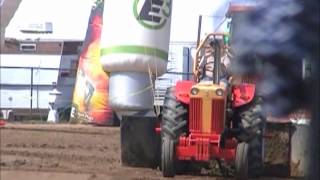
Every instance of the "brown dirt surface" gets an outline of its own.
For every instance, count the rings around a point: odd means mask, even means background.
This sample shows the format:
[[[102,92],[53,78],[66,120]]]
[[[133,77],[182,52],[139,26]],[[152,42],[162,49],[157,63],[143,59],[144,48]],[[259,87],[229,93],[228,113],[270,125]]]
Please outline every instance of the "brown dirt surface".
[[[158,169],[125,167],[121,165],[120,158],[120,132],[119,127],[97,127],[88,125],[60,124],[7,124],[0,129],[0,180],[15,180],[17,179],[30,180],[44,179],[49,180],[95,180],[110,179],[157,180],[165,179]],[[176,175],[175,179],[233,179],[231,178],[224,178],[204,175],[200,173],[195,175]],[[267,177],[259,179],[277,179]]]

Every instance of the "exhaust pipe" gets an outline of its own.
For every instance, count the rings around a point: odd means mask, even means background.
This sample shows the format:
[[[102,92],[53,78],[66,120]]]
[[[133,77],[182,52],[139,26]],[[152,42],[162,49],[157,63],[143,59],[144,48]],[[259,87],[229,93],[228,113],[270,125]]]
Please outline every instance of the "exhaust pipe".
[[[214,39],[210,44],[214,50],[214,61],[213,78],[213,83],[215,84],[219,84],[220,80],[220,71],[221,55],[221,50],[220,41],[218,39]]]

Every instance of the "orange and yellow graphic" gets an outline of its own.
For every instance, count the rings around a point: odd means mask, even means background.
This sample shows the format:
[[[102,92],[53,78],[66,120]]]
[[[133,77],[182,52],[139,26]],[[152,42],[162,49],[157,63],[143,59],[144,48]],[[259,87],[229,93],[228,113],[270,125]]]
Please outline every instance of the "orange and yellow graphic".
[[[108,82],[109,76],[102,68],[100,61],[100,43],[102,24],[102,13],[103,11],[102,6],[98,6],[92,10],[89,21],[86,36],[79,59],[79,64],[77,72],[77,77],[73,97],[73,105],[71,113],[71,120],[73,121],[91,123],[98,125],[107,125],[112,124],[113,118],[113,113],[111,109],[108,104]]]

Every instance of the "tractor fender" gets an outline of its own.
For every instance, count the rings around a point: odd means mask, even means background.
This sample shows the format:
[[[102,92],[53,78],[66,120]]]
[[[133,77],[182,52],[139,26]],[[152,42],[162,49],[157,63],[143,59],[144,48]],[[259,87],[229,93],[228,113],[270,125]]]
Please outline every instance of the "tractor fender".
[[[232,100],[233,98],[232,106],[234,107],[238,107],[249,103],[253,100],[255,93],[255,84],[245,83],[244,84],[234,85],[232,89]]]
[[[181,81],[177,81],[176,84],[175,92],[175,96],[179,102],[180,101],[183,102],[185,104],[189,104],[190,102],[190,95],[189,97],[190,91],[191,89],[194,84],[194,82],[192,81],[183,80]]]

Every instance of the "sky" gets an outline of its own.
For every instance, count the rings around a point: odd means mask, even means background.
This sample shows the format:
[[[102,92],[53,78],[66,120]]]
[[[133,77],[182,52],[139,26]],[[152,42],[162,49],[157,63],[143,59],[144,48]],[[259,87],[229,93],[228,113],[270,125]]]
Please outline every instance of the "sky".
[[[198,28],[198,23],[199,15],[203,15],[203,23],[202,27],[204,31],[212,31],[214,22],[213,21],[212,16],[219,16],[223,18],[225,12],[229,1],[223,0],[196,0],[192,1],[188,0],[189,1],[181,0],[174,0],[173,3],[172,15],[171,24],[171,41],[196,41],[197,34]],[[215,20],[219,22],[219,18]]]
[[[222,22],[228,9],[229,3],[251,4],[257,2],[254,0],[173,0],[172,18],[171,27],[171,42],[185,42],[196,41],[198,29],[198,23],[199,15],[202,15],[202,32],[201,36],[203,37],[206,33],[212,32],[217,30],[217,25]]]
[[[28,38],[32,39],[36,39],[39,37],[45,39],[69,39],[82,40],[85,36],[89,15],[90,17],[91,8],[93,4],[93,0],[22,0],[22,1],[18,8],[16,13],[6,29],[6,34],[4,35],[8,38],[24,39]],[[43,35],[35,34],[29,34],[21,33],[20,30],[22,27],[27,25],[31,23],[43,23],[46,22],[51,22],[53,27],[53,34],[41,34]]]
[[[29,38],[34,39],[40,38],[45,39],[65,39],[82,40],[85,36],[90,10],[93,4],[94,0],[23,0],[20,5],[13,19],[7,28],[5,36],[8,38],[25,39]],[[172,18],[171,27],[171,42],[185,42],[196,41],[197,36],[199,15],[203,16],[202,30],[203,34],[214,31],[216,26],[222,21],[227,10],[229,3],[232,2],[251,3],[255,0],[173,0]],[[30,23],[43,23],[46,22],[52,22],[53,26],[53,34],[48,34],[38,35],[21,33],[20,29]],[[5,0],[0,0],[1,3]]]

